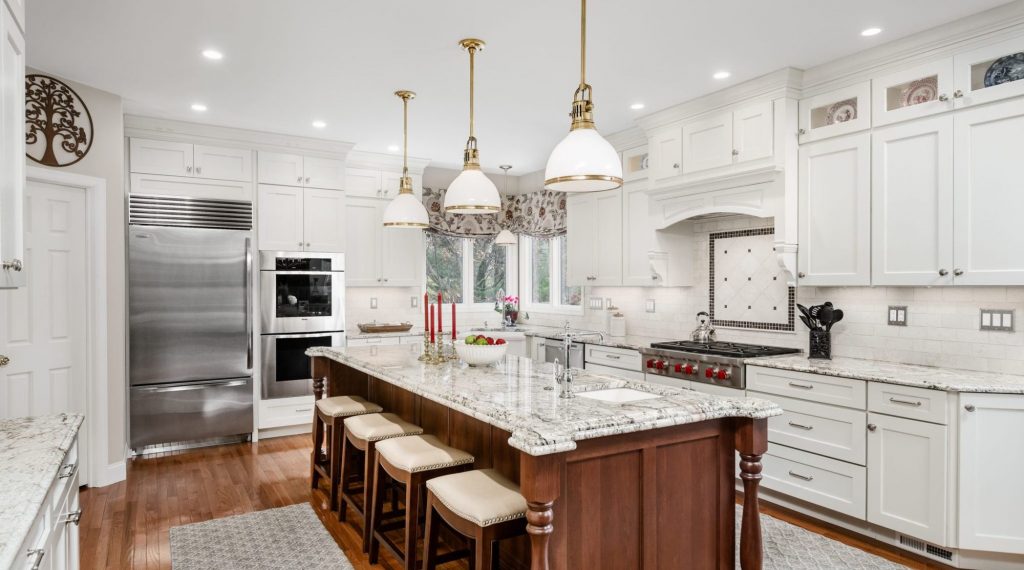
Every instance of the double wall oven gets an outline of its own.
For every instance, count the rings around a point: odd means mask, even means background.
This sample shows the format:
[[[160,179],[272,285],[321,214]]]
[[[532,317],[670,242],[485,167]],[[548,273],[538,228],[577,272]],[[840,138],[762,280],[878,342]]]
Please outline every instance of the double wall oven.
[[[261,345],[262,398],[267,399],[300,396],[312,394],[312,378],[309,358],[305,354],[306,349],[317,346],[343,346],[345,341],[344,294],[344,256],[339,253],[284,252],[260,251]]]

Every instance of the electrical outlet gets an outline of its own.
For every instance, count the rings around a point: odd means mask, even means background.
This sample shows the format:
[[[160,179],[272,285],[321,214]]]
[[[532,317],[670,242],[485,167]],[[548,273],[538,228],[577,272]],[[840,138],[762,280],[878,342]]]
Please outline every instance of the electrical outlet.
[[[656,304],[654,299],[647,299],[645,303],[645,311],[648,313],[656,313]]]
[[[378,307],[378,299],[375,297],[371,297],[370,300],[370,308],[373,309],[377,309]]]
[[[604,308],[604,299],[599,297],[590,297],[589,300],[589,309],[595,309],[599,310]]]
[[[410,297],[410,307],[413,308],[418,308],[419,306],[419,302],[420,298],[419,297],[414,295]]]
[[[888,311],[888,324],[891,326],[907,326],[907,306],[889,306]]]
[[[987,331],[1014,332],[1014,310],[981,309],[981,317],[979,330]]]
[[[609,309],[610,309],[614,306],[611,298],[606,298],[605,301],[605,307]]]

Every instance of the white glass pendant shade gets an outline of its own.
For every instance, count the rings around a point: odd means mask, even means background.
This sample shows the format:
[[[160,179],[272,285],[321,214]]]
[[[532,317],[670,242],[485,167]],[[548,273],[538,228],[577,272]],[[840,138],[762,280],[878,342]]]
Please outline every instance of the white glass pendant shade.
[[[578,128],[572,130],[553,150],[547,163],[545,174],[545,188],[556,191],[567,192],[585,192],[611,190],[622,186],[622,166],[618,153],[611,144],[600,135],[595,128]]]
[[[387,206],[383,215],[383,225],[386,227],[423,229],[429,226],[428,214],[422,202],[410,193],[400,193]]]
[[[506,229],[502,229],[499,233],[495,238],[494,244],[501,246],[515,246],[518,242],[516,237],[513,233]]]
[[[501,198],[495,184],[480,170],[475,168],[463,169],[457,178],[451,183],[445,195],[444,208],[446,213],[467,214],[492,214],[499,211],[501,207]]]

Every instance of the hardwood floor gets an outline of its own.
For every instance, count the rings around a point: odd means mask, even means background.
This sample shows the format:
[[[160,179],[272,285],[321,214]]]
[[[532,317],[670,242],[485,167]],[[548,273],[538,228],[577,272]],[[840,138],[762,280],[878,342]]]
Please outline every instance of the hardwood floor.
[[[174,526],[304,502],[311,504],[357,570],[378,569],[398,570],[398,564],[382,549],[380,565],[369,565],[361,551],[361,536],[357,528],[337,521],[336,516],[326,510],[326,495],[322,492],[311,492],[308,485],[311,441],[307,434],[263,440],[256,444],[246,443],[149,456],[128,461],[127,481],[99,489],[83,489],[81,496],[83,514],[81,522],[81,567],[85,569],[146,568],[170,568],[169,529]],[[946,567],[919,561],[884,545],[868,542],[791,513],[764,505],[763,512],[915,569]],[[443,568],[466,568],[466,564],[452,563]]]

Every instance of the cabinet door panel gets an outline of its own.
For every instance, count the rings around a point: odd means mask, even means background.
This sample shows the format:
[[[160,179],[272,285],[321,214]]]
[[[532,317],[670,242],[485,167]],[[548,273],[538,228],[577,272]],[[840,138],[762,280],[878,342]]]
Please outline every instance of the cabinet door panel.
[[[192,176],[194,163],[194,148],[192,144],[188,143],[131,138],[130,145],[129,165],[131,173],[156,174],[179,176]]]
[[[258,168],[258,181],[263,184],[268,184],[294,186],[302,186],[304,177],[303,170],[303,157],[299,155],[260,151],[257,156]]]
[[[1024,232],[1020,231],[1021,214],[1024,210],[1024,194],[1021,190],[1020,173],[1021,158],[1024,154],[1024,100],[1019,99],[958,112],[955,116],[954,181],[954,207],[955,215],[954,266],[963,274],[954,278],[958,285],[1024,285]]]
[[[874,79],[872,83],[872,94],[873,122],[874,126],[880,126],[897,122],[931,115],[951,110],[954,105],[954,78],[952,58],[945,58]]]
[[[583,286],[590,285],[596,278],[597,270],[594,257],[594,241],[598,229],[596,223],[597,205],[595,195],[573,195],[568,197],[567,206],[567,268],[566,281],[569,286]]]
[[[25,49],[23,35],[8,12],[0,7],[0,134],[0,181],[0,261],[25,260],[23,236],[24,229],[23,206],[26,179],[25,162]],[[24,286],[29,266],[21,271],[0,270],[0,288],[10,288]]]
[[[345,278],[347,286],[378,286],[382,285],[381,269],[382,209],[380,200],[373,198],[347,197],[345,226],[346,232],[346,273]]]
[[[945,546],[949,543],[946,539],[947,498],[947,428],[940,425],[870,413],[867,421],[876,428],[868,431],[868,487],[867,520],[910,536]]]
[[[623,189],[622,268],[624,285],[647,286],[659,284],[652,269],[649,254],[655,247],[654,230],[651,226],[651,217],[649,211],[649,197],[644,188],[631,189],[627,187]]]
[[[654,132],[649,142],[649,146],[651,157],[650,164],[651,176],[656,181],[661,181],[682,175],[682,131],[680,127],[668,127]]]
[[[995,66],[996,62],[1005,57],[1012,57],[1024,51],[1024,36],[1018,35],[1001,43],[992,44],[967,52],[956,55],[954,59],[956,95],[955,102],[958,107],[975,105],[1018,96],[1024,94],[1024,83],[1019,74],[1012,71],[1015,65],[1019,67],[1020,61],[1016,60],[1004,66]]]
[[[807,143],[826,138],[845,135],[866,129],[871,126],[871,81],[860,83],[804,99],[799,102],[799,143]]]
[[[802,285],[827,286],[866,285],[870,284],[870,195],[871,191],[870,168],[870,133],[863,133],[802,146],[799,153],[799,239],[798,268]]]
[[[253,202],[253,188],[251,182],[203,179],[192,177],[183,177],[145,174],[130,174],[131,193],[142,194],[159,195]]]
[[[260,185],[258,191],[258,224],[259,250],[284,251],[302,251],[304,242],[303,229],[303,192],[301,188],[264,185]]]
[[[306,188],[303,193],[303,229],[305,245],[305,251],[330,252],[344,252],[346,244],[346,197],[344,192],[336,190],[326,190],[311,188]]]
[[[305,157],[303,162],[304,180],[303,184],[308,187],[337,190],[344,190],[345,180],[345,168],[344,161],[312,157]]]
[[[204,178],[226,180],[251,181],[252,177],[252,150],[198,145],[194,148],[194,157],[195,175]]]
[[[683,173],[690,173],[728,165],[732,163],[732,141],[733,129],[731,112],[723,113],[701,120],[684,124],[682,128],[683,140]]]
[[[766,101],[742,108],[733,113],[733,148],[736,152],[734,159],[736,163],[746,162],[773,156],[774,134],[774,127],[773,105],[771,101]]]
[[[590,282],[594,285],[622,285],[622,193],[621,189],[596,193],[596,219],[592,222],[594,226],[593,253],[595,272],[595,279]]]
[[[381,171],[353,168],[346,169],[345,190],[348,196],[373,197],[380,197],[382,180]]]
[[[411,287],[420,286],[424,279],[425,246],[422,230],[409,228],[382,228],[381,264],[383,281],[384,286],[399,287]],[[383,202],[384,207],[388,202]]]
[[[873,133],[872,194],[872,266],[872,283],[876,285],[944,285],[953,283],[953,120],[950,115],[920,120],[877,130]]]

